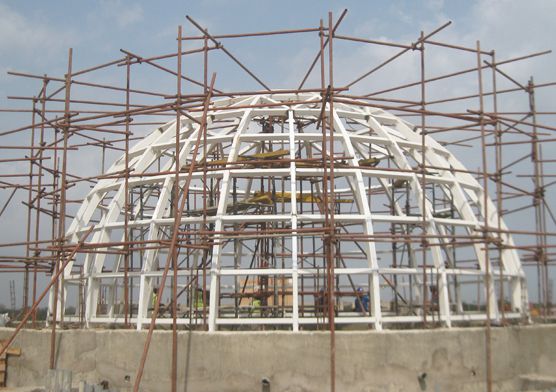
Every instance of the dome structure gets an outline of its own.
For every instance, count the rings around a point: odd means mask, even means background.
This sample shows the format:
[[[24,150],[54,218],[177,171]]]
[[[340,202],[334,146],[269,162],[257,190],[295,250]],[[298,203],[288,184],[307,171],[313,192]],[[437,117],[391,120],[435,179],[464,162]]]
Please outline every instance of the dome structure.
[[[214,100],[208,108],[206,134],[202,130],[203,106],[193,107],[179,120],[180,199],[185,196],[178,237],[178,324],[203,325],[212,331],[258,324],[293,330],[318,327],[330,317],[326,310],[332,300],[336,325],[371,326],[379,331],[386,323],[419,323],[427,319],[449,326],[459,322],[486,319],[485,297],[490,299],[490,317],[496,321],[502,303],[506,318],[521,318],[528,312],[525,276],[516,250],[506,246],[514,243],[480,184],[447,149],[429,136],[424,137],[425,152],[420,129],[387,112],[362,102],[335,100],[332,111],[319,93],[261,94]],[[124,293],[128,292],[129,318],[140,329],[150,322],[153,298],[161,291],[161,276],[166,265],[176,214],[175,192],[176,120],[158,128],[129,150],[129,178],[120,175],[126,168],[125,155],[116,161],[86,197],[67,232],[67,241],[76,243],[92,224],[94,229],[86,243],[106,244],[69,265],[64,277],[59,309],[70,306],[72,295],[84,296],[82,313],[87,324],[124,322]],[[172,281],[168,278],[160,301],[168,307]],[[164,309],[157,316],[157,324],[172,323]],[[499,228],[483,239],[486,226]],[[126,226],[130,245],[124,244]],[[488,255],[484,243],[493,244]],[[124,291],[124,277],[130,282]]]

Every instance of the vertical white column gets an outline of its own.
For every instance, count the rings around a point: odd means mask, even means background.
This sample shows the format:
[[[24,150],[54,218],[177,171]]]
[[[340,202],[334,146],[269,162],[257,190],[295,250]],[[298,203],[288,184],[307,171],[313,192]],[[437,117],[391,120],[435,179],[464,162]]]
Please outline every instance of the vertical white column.
[[[219,307],[218,308],[220,285],[220,271],[222,251],[222,245],[220,239],[221,235],[217,234],[214,237],[215,244],[213,248],[210,275],[210,292],[209,315],[208,322],[209,332],[216,332],[216,323]],[[220,198],[218,202],[214,231],[218,233],[222,231],[223,225],[222,219],[226,212],[227,200],[230,189],[230,183],[231,175],[230,170],[225,170],[222,179],[220,189]],[[248,126],[253,109],[249,109],[243,112],[241,121],[234,136],[227,161],[232,162],[236,161],[239,153],[240,136],[243,130]],[[259,95],[250,102],[251,106],[255,104],[259,101]]]
[[[297,256],[298,248],[298,236],[296,231],[298,219],[297,214],[297,199],[296,176],[296,165],[293,161],[296,158],[295,153],[295,131],[293,111],[291,109],[288,113],[289,138],[290,156],[291,161],[290,166],[291,204],[291,222],[292,234],[291,239],[292,265],[291,269],[292,279],[292,290],[293,294],[292,301],[292,319],[293,317],[292,327],[293,331],[299,331],[299,301],[298,278],[298,260]]]
[[[364,245],[366,249],[366,253],[368,266],[371,270],[370,281],[370,289],[372,293],[370,306],[371,310],[371,315],[375,318],[374,325],[376,330],[382,330],[382,318],[380,298],[380,288],[379,269],[375,244],[371,241],[365,241]],[[363,177],[360,170],[355,170],[355,179],[351,181],[353,185],[355,199],[357,202],[359,210],[365,217],[364,231],[366,235],[373,235],[374,232],[372,220],[372,216],[367,197]],[[342,142],[344,147],[344,151],[351,157],[350,165],[355,167],[359,166],[355,151],[348,134],[337,113],[334,113],[335,130],[339,131],[342,136]]]

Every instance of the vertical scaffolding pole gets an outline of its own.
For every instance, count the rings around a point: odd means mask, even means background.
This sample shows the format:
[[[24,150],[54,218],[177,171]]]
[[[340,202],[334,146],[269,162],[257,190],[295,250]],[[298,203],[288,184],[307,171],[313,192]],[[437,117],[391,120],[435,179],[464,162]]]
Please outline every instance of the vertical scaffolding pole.
[[[41,121],[39,143],[40,148],[38,152],[38,173],[36,197],[36,210],[35,233],[35,240],[37,247],[40,239],[40,229],[41,203],[43,190],[42,188],[43,162],[43,148],[45,144],[44,139],[44,135],[45,125],[44,121]],[[42,80],[41,99],[40,97],[41,105],[41,117],[46,119],[46,92],[48,84],[48,81],[45,76]],[[33,303],[36,303],[37,289],[37,277],[38,271],[36,258],[33,263]],[[33,327],[36,328],[36,309],[32,314]],[[35,250],[34,257],[38,257],[41,253]]]
[[[494,49],[491,53],[492,68],[492,96],[493,112],[495,116],[494,134],[495,138],[495,163],[496,167],[495,171],[494,180],[496,184],[496,188],[497,232],[497,241],[496,243],[499,260],[499,308],[501,311],[501,322],[505,325],[505,311],[504,288],[504,269],[502,245],[501,239],[503,202],[502,191],[502,168],[503,164],[502,145],[502,131],[497,117],[498,111],[496,67],[496,57]]]
[[[62,167],[60,189],[60,212],[58,222],[58,243],[59,249],[58,254],[58,258],[56,261],[57,271],[58,273],[63,256],[63,246],[65,242],[65,227],[66,205],[67,175],[67,164],[68,142],[70,126],[70,100],[72,69],[72,49],[70,47],[68,57],[68,68],[65,80],[65,96],[64,115],[63,138],[63,144]],[[57,317],[59,296],[63,298],[64,294],[63,279],[63,274],[59,274],[62,279],[62,284],[59,283],[59,279],[56,279],[54,290],[54,299],[52,317],[52,327],[50,351],[50,369],[55,369],[56,365],[55,361],[56,355],[56,321]],[[64,312],[63,301],[60,311],[62,316]],[[59,293],[61,285],[61,296]]]
[[[202,311],[203,323],[203,329],[208,331],[207,316],[207,273],[207,265],[209,256],[207,228],[207,197],[207,165],[208,161],[207,136],[207,127],[203,127],[203,154],[204,158],[203,163],[203,178],[202,182],[203,190],[203,205],[203,214],[202,228],[203,234],[201,239],[204,247],[207,247],[203,250],[202,267],[202,297],[203,307]],[[203,85],[204,95],[208,94],[208,37],[205,30],[203,44]]]
[[[36,123],[36,97],[33,97],[32,106],[32,113],[31,136],[29,156],[28,196],[27,207],[26,248],[26,259],[24,276],[23,299],[23,307],[22,311],[26,312],[28,308],[29,288],[29,269],[31,252],[30,251],[31,243],[30,245],[31,237],[31,221],[33,205],[33,189],[34,155]]]
[[[428,299],[427,282],[427,253],[428,247],[427,232],[428,232],[426,216],[426,117],[425,112],[426,94],[425,85],[425,59],[424,32],[421,30],[420,37],[420,43],[419,47],[420,53],[420,70],[421,116],[421,181],[422,201],[421,199],[422,228],[421,247],[422,245],[423,283],[422,291],[423,301],[423,307],[422,311],[423,315],[423,323],[426,328],[427,324]]]
[[[320,52],[322,100],[322,104],[320,123],[322,127],[322,149],[321,151],[323,168],[322,187],[322,203],[325,217],[324,222],[323,261],[324,259],[327,274],[325,287],[326,294],[319,292],[319,301],[325,302],[318,304],[319,310],[322,314],[323,318],[323,329],[324,327],[325,315],[329,316],[330,289],[328,284],[329,282],[329,270],[327,257],[328,255],[329,237],[326,231],[329,226],[329,209],[328,178],[327,139],[326,131],[327,124],[324,118],[325,114],[326,103],[329,97],[330,89],[325,90],[325,83],[324,32],[323,20],[321,18],[320,25]],[[314,244],[312,250],[316,255],[316,248]],[[319,284],[318,280],[319,278],[317,273],[317,289]],[[327,301],[324,301],[326,297]]]
[[[485,266],[486,307],[485,349],[486,351],[486,374],[487,392],[492,392],[492,363],[491,340],[491,277],[489,253],[489,231],[488,190],[488,165],[486,147],[486,134],[484,120],[484,108],[483,89],[482,68],[480,43],[478,40],[476,44],[478,78],[479,100],[479,108],[481,140],[482,170],[483,188],[483,211],[484,223],[483,232],[484,244]]]
[[[335,310],[336,306],[335,293],[336,288],[335,271],[335,253],[336,249],[335,226],[334,218],[335,206],[334,157],[334,107],[333,62],[333,35],[332,12],[328,12],[329,36],[329,111],[328,122],[330,134],[329,160],[330,170],[329,181],[330,179],[330,195],[329,199],[328,244],[327,250],[329,271],[328,276],[328,283],[329,297],[328,306],[330,333],[330,362],[331,384],[331,392],[335,392],[336,388],[336,349],[335,326]],[[323,118],[323,123],[327,121]]]
[[[129,317],[129,278],[128,274],[129,268],[129,216],[130,212],[129,197],[129,146],[130,118],[129,114],[130,104],[130,59],[129,55],[126,55],[126,89],[125,96],[126,100],[125,107],[126,112],[125,117],[125,163],[124,186],[124,253],[124,310],[124,324],[126,328],[130,328]]]
[[[182,64],[182,25],[178,26],[178,37],[177,41],[178,47],[177,54],[177,86],[176,109],[175,144],[175,169],[174,192],[174,230],[178,231],[181,223],[181,214],[178,214],[180,187],[179,188],[180,158],[180,140],[181,118],[180,112],[181,108],[181,86]],[[177,246],[172,247],[172,267],[173,271],[172,292],[172,357],[171,380],[171,392],[177,392],[177,356],[178,352],[177,339],[177,296],[178,274],[178,255],[179,251]],[[193,305],[190,298],[190,313]],[[191,273],[190,277],[192,280],[193,276]],[[173,235],[176,236],[175,232]]]
[[[548,283],[548,268],[546,252],[547,245],[546,224],[546,216],[544,195],[545,191],[543,177],[542,147],[539,143],[537,125],[537,118],[535,98],[535,84],[532,76],[528,82],[527,88],[532,126],[531,145],[531,158],[533,165],[534,198],[533,203],[535,211],[536,239],[536,245],[535,256],[537,264],[539,281],[539,301],[542,307],[543,320],[546,321],[549,312]]]

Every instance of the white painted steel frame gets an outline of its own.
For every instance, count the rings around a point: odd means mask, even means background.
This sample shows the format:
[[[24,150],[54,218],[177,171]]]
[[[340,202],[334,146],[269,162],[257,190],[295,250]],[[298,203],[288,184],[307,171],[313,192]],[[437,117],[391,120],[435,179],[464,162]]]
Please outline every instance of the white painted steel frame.
[[[213,225],[215,233],[210,270],[210,299],[208,311],[208,328],[215,332],[222,325],[261,324],[290,325],[294,332],[301,325],[318,323],[317,317],[299,317],[299,279],[304,276],[316,276],[316,269],[299,267],[299,226],[301,222],[324,222],[324,214],[298,212],[296,199],[298,178],[323,176],[323,168],[301,166],[295,163],[297,142],[311,145],[318,152],[323,134],[316,132],[297,132],[296,123],[299,119],[316,119],[320,114],[320,96],[316,94],[262,94],[252,96],[215,101],[208,112],[207,151],[226,145],[227,163],[237,162],[239,157],[261,142],[271,141],[289,144],[288,167],[237,168],[209,170],[206,178],[219,180],[219,197],[215,215],[205,217],[205,221]],[[420,163],[422,154],[421,135],[408,123],[380,109],[337,103],[333,112],[335,153],[348,157],[349,167],[336,167],[335,176],[345,177],[359,213],[335,215],[335,221],[360,225],[362,235],[372,236],[376,223],[419,224],[424,213],[428,233],[434,236],[446,235],[446,227],[460,227],[469,234],[478,235],[485,223],[482,187],[453,155],[430,137],[426,135],[425,158],[427,164],[440,169],[426,175],[426,183],[444,187],[453,195],[452,203],[460,218],[442,218],[434,216],[434,207],[427,198],[422,212],[424,191],[421,187],[422,176],[412,167],[408,157]],[[219,233],[234,222],[287,222],[293,233],[289,235],[291,256],[290,267],[266,269],[222,268],[223,242],[227,237]],[[222,276],[282,276],[292,279],[292,311],[282,318],[224,318],[220,316],[219,302]],[[111,233],[123,230],[124,179],[115,177],[100,180],[84,200],[67,232],[67,240],[74,244],[95,215],[101,220],[95,226],[91,243],[123,242],[123,234],[116,238]],[[71,263],[66,270],[64,284],[69,287],[85,279],[85,319],[88,324],[102,322],[123,322],[123,317],[114,313],[116,291],[123,276],[120,265],[122,256],[116,260],[112,271],[105,271],[106,253],[86,254],[83,260],[83,276],[73,273]],[[290,210],[287,214],[259,215],[246,213],[234,215],[226,213],[230,203],[231,180],[238,177],[249,179],[270,176],[289,179],[291,197]],[[421,316],[393,316],[383,312],[381,306],[380,275],[413,275],[416,287],[423,284],[420,278],[424,269],[420,267],[388,268],[379,266],[375,242],[363,241],[366,267],[335,268],[335,275],[365,275],[369,277],[370,315],[338,315],[336,323],[368,323],[380,331],[383,322],[417,322]],[[473,245],[480,270],[453,268],[448,266],[441,249],[446,239],[431,237],[431,252],[434,267],[427,271],[439,281],[439,318],[449,328],[452,322],[485,318],[484,314],[452,314],[449,278],[455,276],[473,276],[484,279],[486,264],[481,244]],[[163,230],[170,230],[173,224],[170,197],[173,188],[174,174],[156,174],[129,177],[129,189],[141,186],[158,185],[160,193],[151,217],[129,219],[129,228],[147,229],[147,240],[160,240]],[[129,150],[129,165],[135,175],[146,173],[154,162],[175,148],[175,120],[156,130]],[[393,207],[396,215],[372,213],[365,181],[376,179],[389,197],[395,193],[388,181],[407,180],[411,194],[417,201],[420,216],[408,216],[396,201]],[[511,318],[527,315],[527,292],[525,288],[525,277],[517,252],[509,247],[501,251],[502,271],[490,266],[491,275],[496,279],[501,273],[511,288]],[[139,330],[149,321],[148,310],[154,282],[161,274],[157,264],[161,253],[153,248],[144,252],[141,272],[129,272],[128,277],[139,280],[139,297],[137,315],[131,318]],[[188,118],[181,118],[179,162],[187,166],[200,126]],[[261,132],[253,119],[279,115],[287,125],[287,132],[270,134]],[[391,159],[398,169],[360,167],[359,160],[371,158],[369,145],[375,151],[374,155]],[[97,306],[101,284],[110,286],[108,298],[112,300],[107,317],[97,315]],[[498,319],[497,298],[494,288],[494,279],[490,279],[491,318]],[[497,227],[498,216],[493,203],[488,199],[488,227]],[[125,161],[123,156],[107,170],[107,175],[124,170]],[[200,224],[204,217],[184,215],[182,224]],[[500,239],[504,244],[514,244],[502,223]],[[231,124],[219,130],[210,130],[211,124],[230,119]],[[161,170],[170,172],[176,169],[171,159]],[[348,120],[360,128],[355,130],[345,128]],[[177,276],[192,276],[192,271],[180,270]],[[306,104],[287,105],[288,101],[306,100]],[[196,172],[191,179],[201,181],[202,173]],[[265,103],[274,104],[284,102],[283,106],[263,107]],[[239,194],[246,198],[251,190],[242,189]],[[189,318],[181,318],[179,324],[190,324]],[[200,119],[200,112],[190,112],[193,118]],[[240,105],[258,106],[244,109],[233,108]],[[157,323],[164,324],[168,320],[159,317]],[[53,292],[48,308],[53,309]],[[199,318],[192,318],[192,324],[199,324]],[[180,174],[180,181],[184,181],[187,174]],[[69,303],[59,298],[59,311],[62,303]],[[124,249],[117,245],[109,249]],[[195,254],[195,266],[200,255]],[[152,196],[151,189],[144,198]],[[418,289],[414,295],[420,300]],[[106,197],[107,205],[101,205]],[[198,161],[209,158],[201,156]]]

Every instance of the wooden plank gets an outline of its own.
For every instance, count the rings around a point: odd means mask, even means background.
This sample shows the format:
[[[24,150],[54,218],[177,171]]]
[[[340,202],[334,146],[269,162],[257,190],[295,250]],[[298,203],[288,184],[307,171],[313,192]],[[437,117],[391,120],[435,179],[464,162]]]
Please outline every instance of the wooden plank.
[[[4,360],[6,358],[7,354],[7,350],[1,355],[0,356],[0,360]],[[5,340],[0,340],[0,346],[5,346],[5,345],[7,341]]]
[[[8,348],[6,352],[7,352],[8,355],[16,356],[20,356],[21,354],[21,348]]]
[[[7,352],[8,355],[20,356],[21,354],[21,348],[13,347],[11,347],[6,350],[6,351],[0,358],[1,359],[5,358]],[[4,346],[7,342],[7,340],[0,340],[0,345]]]
[[[22,351],[20,348],[9,347],[0,357],[0,388],[4,388],[6,385],[7,361],[6,360],[7,355],[14,356],[20,356]],[[4,341],[0,341],[0,346],[4,346],[7,341],[3,340]]]

